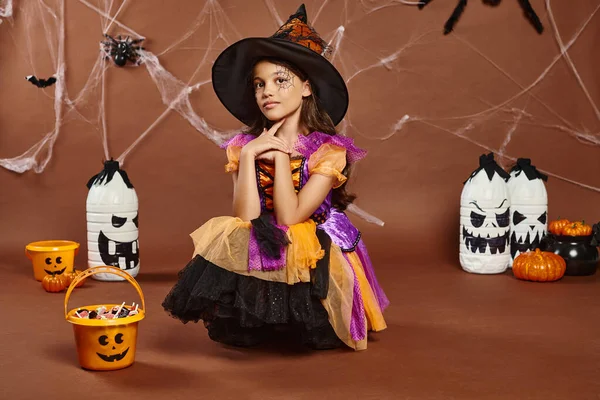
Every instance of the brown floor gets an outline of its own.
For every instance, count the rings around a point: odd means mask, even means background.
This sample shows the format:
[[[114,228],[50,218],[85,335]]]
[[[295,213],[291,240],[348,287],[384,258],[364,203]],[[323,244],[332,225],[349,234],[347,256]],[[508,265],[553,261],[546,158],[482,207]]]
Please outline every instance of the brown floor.
[[[560,282],[543,284],[518,281],[510,273],[494,276],[469,275],[453,265],[379,265],[379,275],[392,303],[386,314],[389,329],[373,336],[366,351],[337,350],[313,352],[278,344],[252,349],[229,348],[210,341],[202,325],[180,323],[163,313],[160,303],[175,279],[176,266],[165,266],[163,273],[142,273],[138,276],[147,301],[147,318],[141,322],[135,365],[124,370],[108,372],[89,372],[79,368],[71,325],[63,319],[64,294],[48,294],[33,279],[30,266],[24,260],[0,266],[8,275],[0,295],[3,320],[0,361],[2,382],[2,399],[56,399],[60,398],[117,399],[318,399],[322,398],[413,399],[597,399],[600,392],[600,278],[596,275],[589,277],[565,277]],[[134,290],[125,283],[106,283],[90,280],[85,287],[75,291],[68,308],[105,302],[137,301]]]

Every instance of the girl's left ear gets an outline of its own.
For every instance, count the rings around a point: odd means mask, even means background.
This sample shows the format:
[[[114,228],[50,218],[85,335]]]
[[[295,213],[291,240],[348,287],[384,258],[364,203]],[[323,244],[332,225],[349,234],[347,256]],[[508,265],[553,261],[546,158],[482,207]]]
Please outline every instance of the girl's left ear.
[[[302,97],[309,97],[312,93],[311,86],[310,88],[310,83],[308,80],[303,82],[303,86]]]

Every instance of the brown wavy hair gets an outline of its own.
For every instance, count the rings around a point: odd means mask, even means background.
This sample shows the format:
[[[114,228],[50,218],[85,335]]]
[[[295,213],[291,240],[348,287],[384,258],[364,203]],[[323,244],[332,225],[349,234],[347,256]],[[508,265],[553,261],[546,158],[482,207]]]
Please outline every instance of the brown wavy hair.
[[[299,123],[308,129],[311,133],[316,131],[333,136],[337,134],[335,126],[329,115],[319,105],[318,94],[311,86],[311,95],[303,98],[301,108],[300,119]],[[338,209],[343,211],[355,200],[356,196],[346,191],[346,185],[350,177],[352,170],[352,166],[347,161],[345,169],[341,172],[348,178],[340,187],[333,189],[332,196],[332,205]],[[253,65],[248,78],[248,85],[252,88],[253,74],[254,66],[262,61],[267,61],[286,68],[293,72],[303,82],[310,80],[307,74],[294,65],[284,60],[275,58],[259,58]],[[262,133],[264,129],[268,129],[274,124],[264,116],[253,98],[252,102],[256,108],[256,117],[244,132],[258,137]],[[255,93],[252,89],[251,93]]]

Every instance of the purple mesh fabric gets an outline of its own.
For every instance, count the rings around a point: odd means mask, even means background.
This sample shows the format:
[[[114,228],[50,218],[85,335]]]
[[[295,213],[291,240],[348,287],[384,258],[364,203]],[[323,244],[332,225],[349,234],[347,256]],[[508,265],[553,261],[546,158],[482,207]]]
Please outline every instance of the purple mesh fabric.
[[[321,132],[314,132],[305,136],[299,136],[294,149],[307,158],[308,158],[323,144],[327,143],[346,148],[347,162],[353,163],[365,157],[368,151],[359,148],[354,145],[354,139],[345,136],[339,135],[332,136]]]
[[[248,271],[258,271],[262,270],[262,265],[261,261],[260,250],[258,242],[254,233],[254,230],[251,228],[249,244],[249,248]]]
[[[375,274],[374,269],[367,251],[366,245],[364,244],[362,239],[360,239],[356,249],[356,253],[359,257],[363,266],[364,271],[368,281],[378,301],[380,308],[382,311],[387,308],[390,303],[387,297],[382,288],[379,284]]]
[[[350,325],[350,331],[352,339],[356,341],[359,341],[364,339],[366,335],[366,328],[365,323],[366,319],[363,301],[359,283],[356,274],[353,274],[354,278],[353,297],[353,302],[351,318]],[[350,261],[346,255],[344,254],[347,261],[350,265]]]
[[[322,224],[318,226],[318,229],[323,229],[331,237],[332,242],[344,250],[350,250],[356,245],[355,251],[361,261],[367,279],[374,293],[382,312],[390,303],[388,299],[378,282],[376,277],[375,272],[366,247],[362,239],[356,241],[359,237],[359,230],[354,226],[345,213],[341,212],[334,208],[331,208],[330,215],[328,219]]]
[[[270,271],[279,270],[285,267],[286,263],[286,246],[282,246],[280,251],[279,258],[274,259],[270,257],[262,251],[252,228],[251,227],[249,246],[248,270],[251,271],[255,270],[260,271]],[[276,226],[286,232],[288,230],[287,226],[282,226],[278,225]]]
[[[238,134],[220,145],[220,148],[225,149],[230,145],[240,147],[242,147],[255,138],[255,136],[250,134]]]

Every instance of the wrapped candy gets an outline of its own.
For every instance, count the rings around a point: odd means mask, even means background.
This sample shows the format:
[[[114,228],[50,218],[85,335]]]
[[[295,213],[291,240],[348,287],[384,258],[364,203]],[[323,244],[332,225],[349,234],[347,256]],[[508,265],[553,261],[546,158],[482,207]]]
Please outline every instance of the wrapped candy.
[[[125,301],[119,306],[114,306],[109,309],[105,306],[101,306],[91,311],[85,308],[78,309],[75,314],[78,318],[89,319],[102,319],[100,320],[113,319],[126,318],[126,317],[135,315],[139,313],[137,304],[133,303],[132,302],[132,306],[125,306]]]

